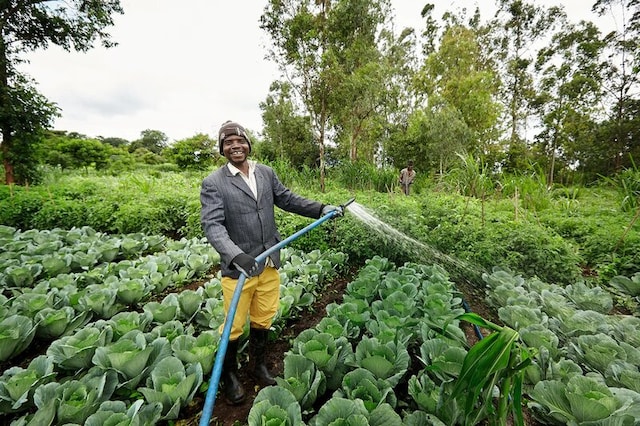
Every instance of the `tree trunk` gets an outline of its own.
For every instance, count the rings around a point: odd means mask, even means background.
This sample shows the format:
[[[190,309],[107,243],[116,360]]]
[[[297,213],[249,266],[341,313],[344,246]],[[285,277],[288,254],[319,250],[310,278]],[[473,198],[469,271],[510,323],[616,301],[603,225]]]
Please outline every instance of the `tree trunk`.
[[[10,148],[9,150],[10,145],[8,142],[8,138],[5,136],[3,131],[2,151],[3,155],[3,163],[5,171],[5,184],[10,185],[14,183],[14,177],[13,164],[9,161],[10,153]]]
[[[322,108],[320,114],[320,139],[318,144],[320,149],[320,192],[324,193],[324,187],[325,189],[324,180],[325,176],[324,163],[324,140],[325,130],[327,126],[326,122],[327,108],[323,99],[322,104]]]
[[[353,133],[350,137],[350,158],[351,162],[355,162],[357,159],[357,148],[356,137]]]
[[[14,169],[11,161],[12,135],[11,128],[8,117],[6,115],[9,108],[10,99],[8,89],[8,72],[5,41],[0,33],[0,130],[2,138],[0,145],[2,149],[3,161],[5,172],[5,184],[10,185],[14,183]]]

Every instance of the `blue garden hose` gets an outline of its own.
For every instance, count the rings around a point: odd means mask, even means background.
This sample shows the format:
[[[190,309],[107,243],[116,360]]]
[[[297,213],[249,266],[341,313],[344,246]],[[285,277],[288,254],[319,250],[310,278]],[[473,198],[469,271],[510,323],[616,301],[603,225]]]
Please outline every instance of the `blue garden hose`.
[[[227,315],[225,321],[224,326],[211,376],[199,425],[202,426],[208,426],[213,412],[218,387],[233,321],[244,283],[246,279],[246,275],[241,273],[237,282]],[[267,257],[288,244],[336,215],[337,211],[333,210],[297,232],[268,249],[264,252],[255,258],[258,263],[265,261]],[[345,207],[355,201],[354,197],[341,206],[344,212]]]

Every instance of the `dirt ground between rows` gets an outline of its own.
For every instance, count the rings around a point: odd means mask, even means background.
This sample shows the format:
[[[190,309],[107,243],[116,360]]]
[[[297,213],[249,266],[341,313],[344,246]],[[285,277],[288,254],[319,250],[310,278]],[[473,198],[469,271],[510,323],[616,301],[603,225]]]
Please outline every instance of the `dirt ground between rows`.
[[[282,375],[284,355],[290,348],[292,340],[301,332],[318,324],[326,314],[326,306],[332,303],[341,301],[347,285],[355,276],[356,270],[333,281],[323,292],[310,309],[301,316],[288,322],[282,334],[276,341],[272,342],[267,354],[267,365],[274,375]],[[228,405],[219,394],[217,398],[210,424],[214,426],[242,426],[247,425],[247,418],[256,396],[260,389],[254,382],[245,369],[240,369],[239,378],[243,384],[247,396],[244,402],[237,406]],[[457,288],[462,294],[469,306],[470,310],[491,321],[497,322],[497,313],[484,303],[484,293],[469,283],[458,283]],[[188,408],[181,411],[182,417],[174,424],[178,426],[192,426],[199,425],[202,409],[204,405],[204,395],[198,395],[193,401]],[[479,340],[476,329],[468,323],[462,323],[462,327],[471,346]],[[525,413],[527,425],[540,425],[526,413]],[[485,335],[486,331],[480,330]]]
[[[270,343],[267,353],[266,364],[274,376],[281,375],[283,371],[283,362],[286,352],[290,349],[292,340],[302,331],[315,326],[325,317],[327,305],[336,302],[340,303],[347,285],[358,274],[355,268],[329,283],[320,296],[311,307],[298,317],[288,321],[281,334],[276,341]],[[235,406],[228,405],[221,396],[217,396],[212,417],[209,426],[247,426],[247,418],[256,396],[260,389],[249,376],[247,370],[241,368],[239,372],[239,378],[243,384],[247,397],[242,404]],[[476,288],[472,283],[455,283],[467,303],[470,310],[491,321],[499,323],[496,312],[489,307],[484,301],[484,291]],[[189,405],[181,410],[179,419],[171,422],[163,422],[158,426],[190,426],[199,425],[204,404],[204,394],[197,394]],[[47,344],[34,342],[25,353],[21,354],[19,366],[26,367],[33,358],[46,352]],[[479,340],[475,330],[470,324],[462,322],[462,327],[471,346]],[[203,285],[206,281],[200,281],[181,288],[180,290],[193,289]],[[525,412],[526,425],[539,425]],[[15,359],[5,365],[0,365],[1,371],[15,364]],[[0,416],[0,424],[9,424],[10,420],[4,416]],[[395,389],[400,398],[406,393],[406,389]],[[418,373],[416,371],[408,371],[408,374]],[[161,300],[164,294],[156,296]],[[210,374],[203,379],[210,380]],[[318,401],[319,407],[325,401]],[[166,291],[176,292],[175,288]],[[243,366],[248,362],[245,358]]]

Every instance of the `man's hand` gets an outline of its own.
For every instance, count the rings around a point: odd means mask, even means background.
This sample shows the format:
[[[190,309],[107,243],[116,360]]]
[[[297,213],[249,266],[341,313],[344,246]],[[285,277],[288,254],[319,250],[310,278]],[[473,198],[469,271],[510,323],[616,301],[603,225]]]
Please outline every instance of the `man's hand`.
[[[339,217],[343,216],[343,208],[339,206],[327,205],[325,205],[322,209],[321,216],[325,216],[330,213],[330,212],[335,211],[333,218]]]
[[[259,266],[255,258],[245,253],[241,253],[235,257],[232,261],[233,265],[242,273],[247,277],[250,277],[255,275],[259,268]]]

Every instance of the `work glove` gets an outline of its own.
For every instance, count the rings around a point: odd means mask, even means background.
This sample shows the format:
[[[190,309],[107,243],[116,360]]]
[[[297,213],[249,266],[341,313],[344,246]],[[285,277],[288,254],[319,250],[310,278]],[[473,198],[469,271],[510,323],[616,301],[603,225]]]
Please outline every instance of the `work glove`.
[[[259,268],[259,266],[255,258],[245,253],[242,253],[233,258],[232,262],[235,267],[248,278],[255,275]]]
[[[328,214],[333,211],[337,211],[336,212],[333,216],[333,218],[339,217],[343,216],[343,209],[341,206],[325,205],[322,208],[321,216],[324,216]]]

